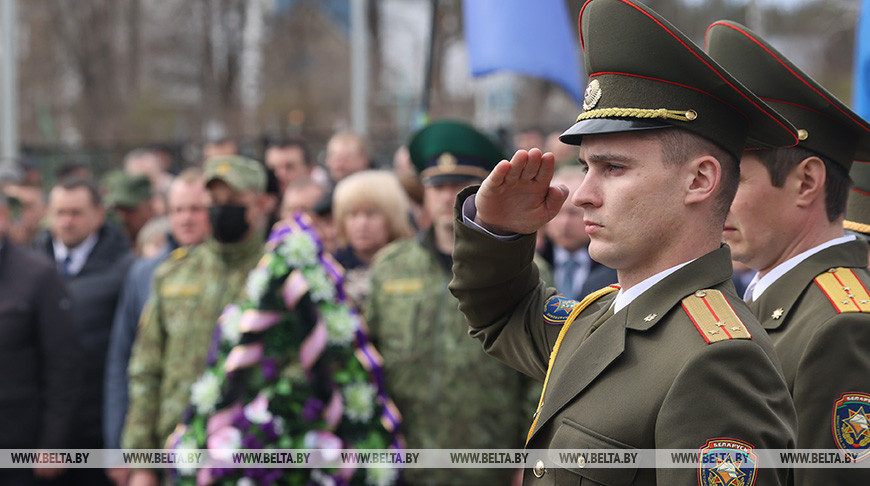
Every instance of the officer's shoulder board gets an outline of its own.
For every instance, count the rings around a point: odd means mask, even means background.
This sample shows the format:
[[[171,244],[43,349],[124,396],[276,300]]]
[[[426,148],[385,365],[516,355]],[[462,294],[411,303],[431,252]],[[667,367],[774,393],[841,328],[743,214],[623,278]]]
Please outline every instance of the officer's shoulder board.
[[[544,302],[543,316],[544,322],[551,325],[564,325],[572,314],[576,316],[578,314],[589,305],[599,298],[619,289],[618,285],[612,285],[593,292],[588,295],[581,301],[570,299],[558,294],[551,297]]]
[[[813,280],[830,301],[837,313],[870,313],[870,295],[864,285],[852,269],[841,267],[829,269],[819,275]]]
[[[713,289],[703,289],[698,291],[682,300],[682,306],[701,335],[708,344],[724,340],[739,339],[752,339],[751,334],[737,315],[729,302],[720,291]]]
[[[170,255],[171,260],[174,261],[179,260],[187,256],[188,252],[188,248],[184,246],[181,246],[172,251]]]

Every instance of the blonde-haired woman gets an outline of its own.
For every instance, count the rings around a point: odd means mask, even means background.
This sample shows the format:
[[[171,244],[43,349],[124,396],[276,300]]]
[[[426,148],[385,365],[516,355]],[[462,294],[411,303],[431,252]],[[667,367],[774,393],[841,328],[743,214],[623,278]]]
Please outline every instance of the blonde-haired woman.
[[[334,256],[346,270],[345,281],[345,289],[350,299],[360,311],[369,291],[369,267],[378,251],[389,243],[399,238],[412,236],[407,196],[394,173],[381,170],[368,170],[355,173],[343,179],[337,184],[333,196],[333,216],[338,230],[339,247]]]

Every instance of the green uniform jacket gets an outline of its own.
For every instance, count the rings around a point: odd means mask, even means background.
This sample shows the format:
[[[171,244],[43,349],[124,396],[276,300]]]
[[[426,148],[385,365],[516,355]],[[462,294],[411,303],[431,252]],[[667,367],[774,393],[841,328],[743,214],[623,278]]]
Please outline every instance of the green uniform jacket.
[[[551,373],[535,429],[527,445],[531,465],[540,459],[547,470],[539,480],[528,468],[523,478],[527,484],[680,485],[699,484],[698,469],[680,468],[644,469],[560,468],[535,450],[554,449],[666,448],[699,450],[711,439],[726,438],[741,440],[757,448],[794,448],[796,422],[794,409],[770,340],[743,301],[734,294],[729,250],[724,246],[684,266],[649,289],[611,317],[583,341],[593,322],[604,314],[616,296],[616,291],[601,298],[581,312],[565,335]],[[539,281],[532,259],[535,237],[531,234],[507,243],[461,223],[460,207],[470,190],[458,195],[452,290],[471,326],[471,334],[482,342],[487,352],[541,381],[545,378],[550,352],[562,327],[543,323],[542,311],[546,300],[556,292]],[[680,303],[701,288],[721,291],[753,339],[731,339],[708,344]],[[789,471],[759,467],[755,485],[785,484]]]
[[[371,290],[368,301],[366,319],[374,343],[384,358],[386,385],[403,417],[402,428],[409,448],[464,449],[486,448],[517,449],[522,447],[525,427],[534,410],[541,386],[486,355],[477,343],[468,338],[468,326],[447,286],[452,275],[447,264],[442,262],[434,244],[434,234],[429,230],[421,240],[410,239],[393,242],[380,251],[371,269]],[[507,484],[514,469],[405,469],[403,476],[408,484],[459,485]]]
[[[155,270],[149,299],[142,314],[138,335],[133,347],[129,367],[130,402],[122,438],[123,448],[160,448],[179,422],[189,402],[191,385],[198,379],[204,368],[218,317],[226,305],[242,297],[247,276],[264,253],[264,239],[257,232],[255,236],[234,244],[222,244],[211,238],[187,252],[183,249],[176,250],[171,257]]]
[[[836,437],[847,424],[842,423],[843,414],[849,411],[841,409],[838,417],[836,403],[846,392],[864,395],[870,400],[870,316],[866,300],[861,302],[860,291],[870,288],[870,274],[867,270],[867,244],[861,240],[829,247],[813,255],[782,276],[763,292],[759,299],[748,304],[770,336],[781,361],[786,381],[793,397],[798,416],[798,449],[837,449]],[[861,307],[865,312],[839,312],[814,278],[838,267],[852,269],[865,289],[855,289],[856,303],[843,294],[846,305],[837,300],[842,308]],[[795,485],[846,484],[870,484],[870,469],[836,469],[796,468]],[[866,431],[855,440],[856,444],[864,440],[864,447],[855,447],[843,442],[844,449],[867,453],[870,431]],[[832,297],[838,298],[836,291],[846,292],[839,286],[831,290]],[[863,405],[863,412],[870,415],[870,403]],[[862,406],[852,406],[853,412]],[[841,270],[837,275],[843,278]]]

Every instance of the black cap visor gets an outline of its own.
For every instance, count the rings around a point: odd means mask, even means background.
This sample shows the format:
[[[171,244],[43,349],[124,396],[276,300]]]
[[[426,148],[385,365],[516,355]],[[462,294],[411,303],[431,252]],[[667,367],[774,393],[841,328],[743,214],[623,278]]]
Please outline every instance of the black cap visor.
[[[673,125],[661,120],[620,119],[612,118],[592,118],[579,121],[562,134],[559,138],[561,142],[571,145],[580,145],[583,135],[605,134],[665,128],[673,127]]]

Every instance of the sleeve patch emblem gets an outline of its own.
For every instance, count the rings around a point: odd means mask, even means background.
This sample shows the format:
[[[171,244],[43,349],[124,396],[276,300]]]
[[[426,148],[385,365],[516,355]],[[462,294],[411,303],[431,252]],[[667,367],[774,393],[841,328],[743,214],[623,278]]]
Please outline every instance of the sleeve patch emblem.
[[[755,484],[757,472],[758,458],[753,446],[740,440],[729,438],[715,438],[707,441],[705,445],[699,449],[699,486],[751,486]]]
[[[556,325],[560,326],[564,324],[574,308],[579,302],[560,295],[555,295],[547,300],[544,305],[543,316],[545,323],[552,325]]]
[[[846,392],[841,395],[839,399],[834,402],[832,417],[832,429],[834,441],[850,462],[858,462],[870,456],[870,415],[870,393]]]

